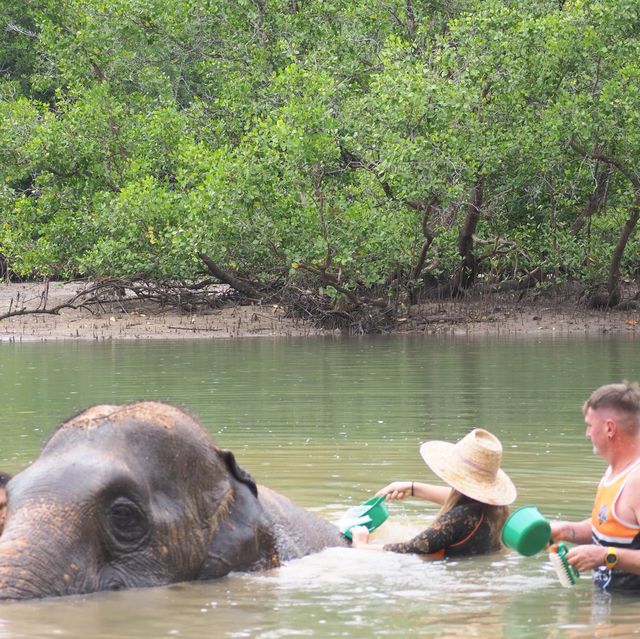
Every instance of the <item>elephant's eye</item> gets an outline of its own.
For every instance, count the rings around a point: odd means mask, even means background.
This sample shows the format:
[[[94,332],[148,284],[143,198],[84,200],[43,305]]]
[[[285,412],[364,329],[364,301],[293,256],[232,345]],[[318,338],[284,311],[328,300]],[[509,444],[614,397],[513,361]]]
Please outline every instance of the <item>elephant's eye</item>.
[[[146,518],[142,512],[135,503],[123,498],[118,498],[109,507],[108,515],[111,531],[114,537],[119,541],[125,543],[134,543],[142,540],[146,535],[148,528]]]

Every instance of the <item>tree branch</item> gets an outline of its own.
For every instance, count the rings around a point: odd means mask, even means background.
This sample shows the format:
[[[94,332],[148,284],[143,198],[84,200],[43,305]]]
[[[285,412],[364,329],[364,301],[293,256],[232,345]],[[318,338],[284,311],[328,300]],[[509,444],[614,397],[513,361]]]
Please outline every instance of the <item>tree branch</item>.
[[[614,167],[630,181],[636,191],[640,193],[640,178],[623,164],[621,161],[614,157],[606,155],[602,151],[602,146],[598,145],[592,152],[588,151],[574,140],[572,139],[569,143],[570,147],[577,153],[583,157],[601,161]]]
[[[263,295],[249,283],[218,267],[208,255],[204,253],[199,253],[198,257],[203,261],[212,275],[241,293],[257,300],[262,299]]]

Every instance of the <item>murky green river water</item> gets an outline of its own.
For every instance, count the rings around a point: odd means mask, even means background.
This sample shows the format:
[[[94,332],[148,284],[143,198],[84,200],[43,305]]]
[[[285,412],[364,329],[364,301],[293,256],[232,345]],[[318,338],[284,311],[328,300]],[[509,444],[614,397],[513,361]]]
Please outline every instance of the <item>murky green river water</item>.
[[[233,449],[238,460],[256,479],[333,521],[391,479],[435,480],[417,452],[420,441],[433,438],[456,440],[474,426],[484,426],[503,439],[505,468],[519,488],[518,506],[535,503],[547,517],[585,518],[590,512],[595,485],[605,467],[585,438],[580,405],[594,387],[623,378],[640,380],[640,341],[631,339],[409,339],[397,338],[277,340],[262,339],[229,341],[0,344],[0,468],[15,472],[30,462],[55,424],[90,404],[156,398],[182,404],[202,419],[222,447]],[[571,591],[561,588],[544,554],[525,559],[514,554],[428,564],[416,557],[333,548],[261,575],[233,575],[217,582],[44,601],[0,605],[0,637],[214,637],[275,639],[281,637],[624,637],[639,633],[636,599],[595,594],[586,575]],[[436,509],[420,503],[393,504],[389,521],[375,534],[384,539],[404,538],[425,527]]]

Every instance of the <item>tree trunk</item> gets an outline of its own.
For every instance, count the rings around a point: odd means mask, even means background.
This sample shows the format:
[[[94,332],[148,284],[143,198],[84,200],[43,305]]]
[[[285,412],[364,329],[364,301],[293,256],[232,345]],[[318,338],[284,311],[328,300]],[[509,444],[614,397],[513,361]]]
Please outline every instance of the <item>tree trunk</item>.
[[[457,295],[463,290],[468,288],[474,283],[477,272],[477,259],[474,252],[474,242],[473,238],[479,219],[483,201],[484,189],[484,175],[478,175],[471,191],[470,201],[467,210],[466,217],[459,235],[458,244],[459,253],[462,259],[461,265],[454,279],[453,294]]]
[[[621,297],[620,276],[620,266],[626,246],[635,228],[640,217],[640,178],[617,158],[604,154],[602,145],[597,146],[592,152],[588,152],[574,140],[570,140],[570,145],[576,152],[584,157],[602,161],[616,169],[629,180],[633,188],[635,201],[631,209],[630,215],[621,232],[615,248],[611,262],[607,284],[607,290],[604,302],[596,293],[589,302],[591,306],[616,306],[619,302]]]
[[[409,41],[413,41],[415,37],[416,26],[414,9],[412,0],[406,0],[406,4],[407,32]]]
[[[612,259],[609,272],[607,291],[609,296],[609,306],[614,306],[618,304],[621,296],[620,285],[620,266],[625,249],[640,217],[640,192],[635,193],[636,200],[631,210],[630,216],[623,227],[615,248]]]
[[[432,229],[430,224],[430,220],[434,206],[438,203],[438,198],[435,194],[427,202],[419,200],[408,202],[409,206],[423,212],[422,227],[424,240],[416,263],[411,272],[408,285],[408,298],[410,303],[416,303],[415,288],[417,282],[421,275],[425,265],[428,251],[435,238],[435,234]]]
[[[210,273],[220,281],[227,284],[237,291],[257,300],[261,299],[263,295],[249,283],[218,267],[208,255],[200,252],[199,257],[206,265]]]
[[[604,168],[598,165],[596,176],[596,184],[593,192],[585,206],[575,219],[572,225],[571,230],[572,235],[577,235],[594,214],[599,210],[605,201],[609,183],[613,174],[613,168],[609,165]]]

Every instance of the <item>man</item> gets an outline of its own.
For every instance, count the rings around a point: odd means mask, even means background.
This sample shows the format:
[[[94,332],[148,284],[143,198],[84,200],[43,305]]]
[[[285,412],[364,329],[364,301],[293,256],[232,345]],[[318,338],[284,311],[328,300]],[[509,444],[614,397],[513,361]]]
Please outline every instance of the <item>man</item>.
[[[604,590],[640,591],[640,385],[628,382],[602,386],[594,391],[583,406],[586,425],[586,436],[592,440],[593,451],[607,461],[609,465],[598,487],[591,518],[575,523],[563,521],[553,522],[551,530],[554,541],[564,540],[577,544],[567,554],[568,562],[581,572],[593,569],[593,582]]]
[[[6,516],[7,504],[7,493],[6,486],[12,476],[8,473],[0,471],[0,534],[2,533],[4,526]]]

